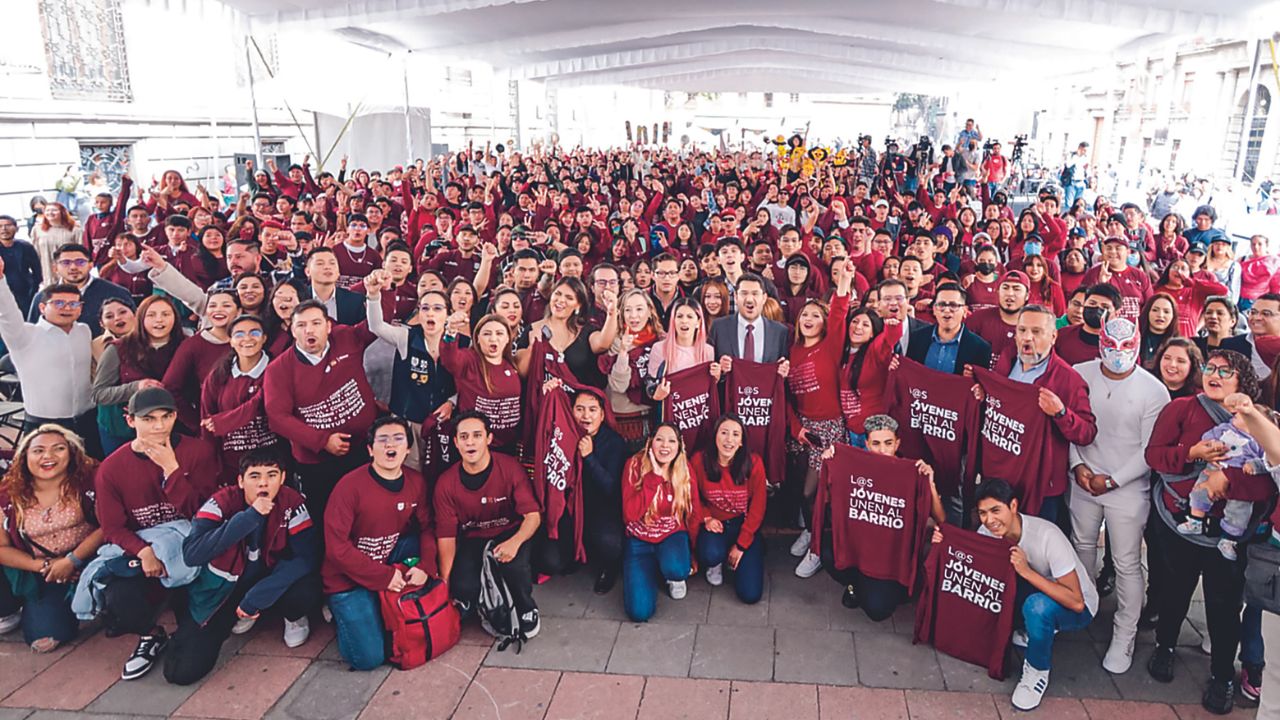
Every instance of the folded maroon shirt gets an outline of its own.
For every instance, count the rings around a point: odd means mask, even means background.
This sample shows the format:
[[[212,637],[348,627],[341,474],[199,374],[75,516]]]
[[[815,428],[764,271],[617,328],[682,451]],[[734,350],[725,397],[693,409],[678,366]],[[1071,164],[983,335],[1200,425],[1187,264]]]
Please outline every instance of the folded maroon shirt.
[[[962,459],[969,442],[969,436],[978,426],[981,407],[972,391],[973,381],[962,376],[937,371],[902,356],[896,369],[889,374],[888,414],[899,422],[900,456],[923,459],[934,469],[937,490],[944,497],[956,496],[960,488]]]
[[[734,361],[726,382],[725,412],[737,415],[745,426],[747,449],[761,455],[765,465],[767,485],[778,486],[784,482],[786,463],[786,408],[785,381],[777,374],[778,363],[757,363],[740,359]]]

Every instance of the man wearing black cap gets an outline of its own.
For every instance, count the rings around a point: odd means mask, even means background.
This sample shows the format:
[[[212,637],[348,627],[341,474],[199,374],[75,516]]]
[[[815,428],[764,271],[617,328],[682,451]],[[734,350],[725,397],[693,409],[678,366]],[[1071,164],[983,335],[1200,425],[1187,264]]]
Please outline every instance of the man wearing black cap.
[[[220,468],[218,456],[211,445],[203,440],[173,433],[177,416],[174,398],[165,388],[153,387],[137,391],[127,405],[125,418],[137,437],[111,454],[99,468],[95,481],[97,516],[106,541],[122,548],[125,558],[136,558],[140,572],[129,575],[116,574],[109,579],[103,592],[102,614],[108,635],[139,634],[140,642],[123,667],[122,680],[134,680],[148,673],[167,644],[168,635],[156,622],[158,581],[169,573],[159,551],[137,533],[167,523],[192,518],[203,501],[215,492]]]

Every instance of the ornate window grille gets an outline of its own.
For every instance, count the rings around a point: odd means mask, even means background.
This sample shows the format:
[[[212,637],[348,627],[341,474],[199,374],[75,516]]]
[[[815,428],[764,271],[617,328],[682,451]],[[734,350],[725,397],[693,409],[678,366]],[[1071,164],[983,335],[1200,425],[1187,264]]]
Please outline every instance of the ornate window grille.
[[[55,99],[82,99],[130,102],[132,97],[119,0],[40,0],[39,8],[48,61],[51,93]]]
[[[95,170],[103,174],[112,193],[118,193],[120,189],[122,176],[126,171],[132,159],[132,145],[120,144],[91,145],[85,144],[80,146],[80,168],[87,179]]]

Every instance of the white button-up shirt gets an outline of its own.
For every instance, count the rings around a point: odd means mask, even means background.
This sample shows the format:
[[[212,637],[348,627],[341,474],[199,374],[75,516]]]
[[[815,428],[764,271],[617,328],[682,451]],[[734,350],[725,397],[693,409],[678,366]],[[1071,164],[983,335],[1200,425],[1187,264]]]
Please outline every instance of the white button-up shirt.
[[[7,283],[0,279],[0,331],[18,375],[27,415],[45,419],[67,419],[77,417],[93,409],[91,331],[86,324],[77,322],[69,332],[51,324],[42,318],[34,324],[26,322]]]

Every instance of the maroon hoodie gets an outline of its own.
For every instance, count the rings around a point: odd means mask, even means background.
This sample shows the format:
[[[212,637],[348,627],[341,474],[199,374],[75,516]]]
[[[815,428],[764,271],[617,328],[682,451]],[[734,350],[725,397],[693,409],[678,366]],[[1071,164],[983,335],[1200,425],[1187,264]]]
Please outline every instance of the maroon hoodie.
[[[172,443],[179,467],[166,479],[159,466],[143,455],[134,451],[130,442],[123,445],[104,460],[95,477],[96,510],[106,541],[120,546],[127,554],[135,556],[149,544],[136,535],[138,531],[183,518],[189,519],[195,514],[203,500],[211,496],[218,488],[219,461],[212,446],[203,440],[174,434]]]
[[[934,545],[925,563],[925,579],[922,593],[917,603],[913,643],[924,642],[953,657],[987,668],[990,678],[1001,680],[1005,677],[1005,659],[1016,609],[1017,575],[1010,561],[1011,542],[946,525],[943,529],[943,541]]]
[[[584,517],[581,478],[581,459],[578,455],[578,443],[582,435],[582,430],[574,418],[569,396],[563,387],[555,387],[543,395],[543,406],[539,415],[537,441],[534,486],[535,495],[539,497],[548,539],[559,540],[561,519],[568,513],[573,524],[575,559],[581,562],[587,561],[583,541],[583,529]]]
[[[767,484],[779,487],[785,479],[786,461],[786,441],[787,423],[778,419],[787,417],[785,380],[777,374],[778,363],[758,363],[740,359],[734,361],[726,381],[725,400],[725,412],[739,417],[745,426],[746,435],[745,443],[749,450],[760,455],[764,460]]]
[[[982,407],[972,393],[972,381],[964,377],[931,369],[903,356],[897,369],[889,373],[888,414],[899,422],[900,454],[904,457],[924,459],[935,471],[935,483],[941,497],[953,497],[959,492],[961,480],[961,459],[968,446],[971,430],[977,428]]]
[[[710,363],[702,363],[668,375],[664,379],[672,385],[670,393],[663,402],[663,417],[665,421],[675,424],[683,437],[686,454],[691,455],[704,447],[709,440],[712,425],[720,413],[716,384],[709,371]]]
[[[835,444],[835,456],[823,462],[814,503],[813,527],[821,529],[829,522],[835,567],[842,570],[854,568],[868,577],[898,582],[912,594],[917,578],[918,559],[926,539],[926,523],[932,507],[932,490],[928,478],[918,471],[916,461],[875,454],[843,444]],[[810,551],[819,555],[823,532],[814,531]]]

